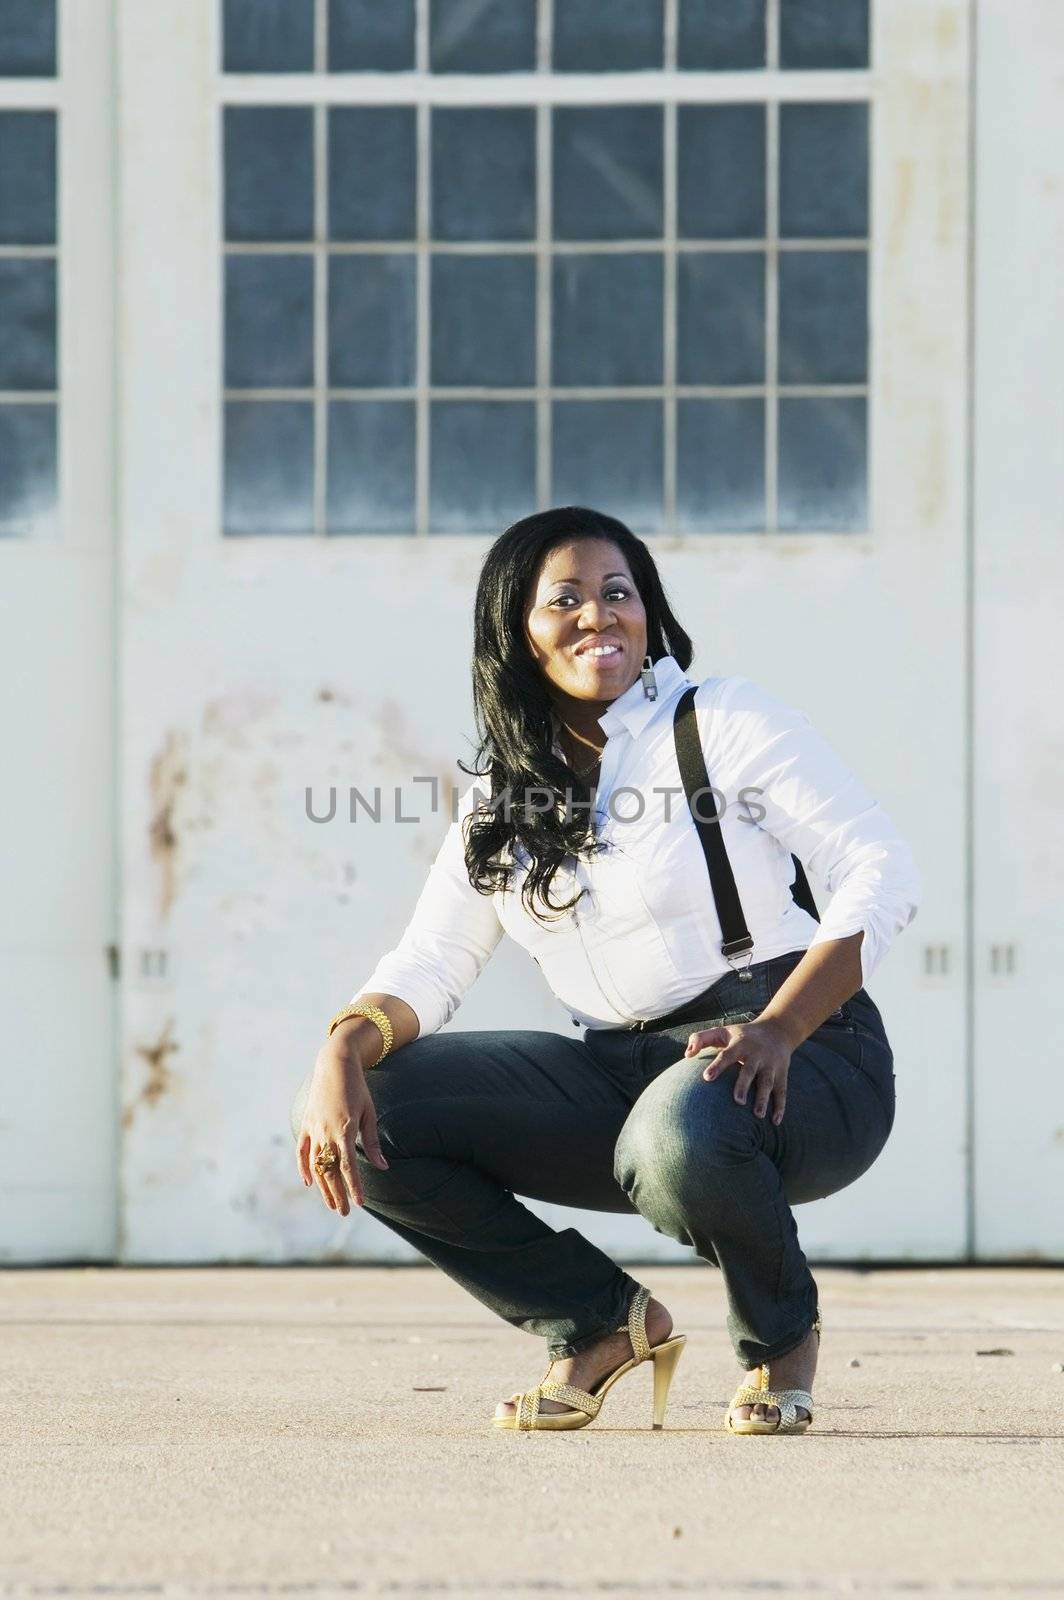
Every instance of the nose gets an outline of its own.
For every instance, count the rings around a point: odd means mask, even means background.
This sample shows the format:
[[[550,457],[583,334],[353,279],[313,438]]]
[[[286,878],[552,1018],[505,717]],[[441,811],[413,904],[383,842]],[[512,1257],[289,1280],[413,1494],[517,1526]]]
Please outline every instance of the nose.
[[[579,623],[583,627],[602,627],[615,619],[615,610],[597,597],[591,596],[580,609]]]

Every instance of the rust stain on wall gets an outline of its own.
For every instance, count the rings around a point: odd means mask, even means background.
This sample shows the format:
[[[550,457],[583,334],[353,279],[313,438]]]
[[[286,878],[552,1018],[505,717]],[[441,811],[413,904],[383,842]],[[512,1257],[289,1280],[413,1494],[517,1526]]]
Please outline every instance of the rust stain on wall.
[[[146,1063],[147,1076],[138,1096],[124,1110],[121,1121],[123,1129],[128,1129],[132,1124],[137,1108],[141,1105],[154,1106],[173,1087],[173,1075],[167,1058],[179,1050],[179,1046],[173,1036],[173,1019],[168,1019],[161,1035],[154,1043],[134,1045],[134,1053]]]
[[[943,54],[952,55],[957,45],[959,30],[959,19],[957,13],[951,8],[941,10],[936,20],[935,30],[937,47]]]
[[[888,259],[897,258],[902,252],[913,204],[915,177],[915,162],[911,159],[898,159],[895,166],[896,188],[890,220],[886,248]]]
[[[337,689],[329,685],[323,685],[317,690],[316,699],[322,703],[334,703],[346,707],[351,707],[354,703],[351,697],[345,691]]]
[[[926,528],[936,527],[940,522],[945,506],[947,482],[947,448],[940,419],[936,413],[931,413],[924,433],[917,463],[914,488],[917,496],[917,513],[920,525]]]
[[[172,730],[167,733],[161,752],[152,759],[149,776],[151,811],[149,826],[149,848],[160,874],[160,918],[166,918],[175,897],[179,840],[174,821],[174,815],[179,792],[188,779],[184,738]]]

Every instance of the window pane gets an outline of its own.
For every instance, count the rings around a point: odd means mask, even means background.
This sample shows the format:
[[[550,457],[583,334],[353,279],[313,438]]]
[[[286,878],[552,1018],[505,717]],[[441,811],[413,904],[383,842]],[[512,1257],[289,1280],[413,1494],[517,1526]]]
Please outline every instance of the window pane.
[[[680,399],[677,408],[677,525],[684,530],[751,532],[765,529],[764,430],[764,402],[759,399]]]
[[[313,385],[313,261],[309,256],[229,255],[226,260],[225,379],[228,388],[303,387]]]
[[[224,0],[224,32],[223,71],[239,73],[312,71],[314,66],[314,0]]]
[[[410,402],[358,402],[334,401],[329,404],[328,451],[327,532],[334,534],[369,532],[414,532],[416,518],[415,497],[415,406]]]
[[[314,237],[312,111],[303,107],[227,107],[225,111],[225,214],[226,238],[234,242],[306,240]]]
[[[741,104],[714,106],[680,106],[678,116],[678,231],[680,238],[732,239],[765,237],[766,227],[765,188],[765,106]]]
[[[433,72],[495,72],[512,70],[531,71],[536,68],[536,0],[431,0],[430,65]]]
[[[513,241],[533,239],[536,231],[536,202],[535,113],[529,108],[490,108],[464,109],[439,108],[432,111],[432,234],[443,241]]]
[[[663,64],[663,0],[611,0],[607,5],[601,0],[564,0],[554,11],[553,36],[553,62],[555,70],[588,72],[660,69]]]
[[[866,487],[866,402],[864,398],[782,398],[779,403],[779,527],[784,530],[863,531],[867,522]]]
[[[56,280],[55,261],[50,259],[0,259],[0,390],[53,390],[57,385],[56,362],[57,339]]]
[[[558,107],[554,112],[553,145],[554,232],[557,238],[566,240],[661,237],[662,229],[662,108],[657,106]]]
[[[392,387],[413,385],[415,374],[416,263],[412,254],[398,255],[330,255],[329,263],[328,307],[329,384],[334,387]]]
[[[780,383],[864,383],[867,378],[867,254],[863,251],[782,251],[779,260],[779,376]]]
[[[305,534],[313,531],[313,406],[309,402],[228,402],[225,407],[225,493],[224,526],[227,535]]]
[[[431,440],[430,527],[433,532],[475,533],[499,531],[535,508],[535,411],[532,402],[502,402],[437,401],[431,406]]]
[[[0,10],[0,76],[23,77],[55,76],[56,72],[56,0],[3,0]]]
[[[762,252],[694,253],[680,253],[677,265],[677,375],[679,383],[724,385],[753,384],[765,382],[765,257]]]
[[[57,503],[56,407],[51,404],[20,405],[0,404],[0,536],[43,532],[51,522]]]
[[[661,402],[645,400],[557,401],[552,406],[553,430],[553,474],[552,497],[554,505],[583,505],[617,516],[635,531],[654,532],[662,526],[662,500],[663,422]]]
[[[868,105],[863,103],[785,104],[780,107],[780,234],[784,238],[841,237],[866,237],[868,232]]]
[[[864,68],[869,65],[869,0],[781,0],[780,33],[780,61],[783,69]]]
[[[56,115],[50,111],[2,111],[0,115],[0,244],[48,245],[56,242]]]
[[[333,71],[409,71],[415,67],[415,0],[353,0],[329,0],[328,19],[328,70]]]
[[[413,240],[416,234],[416,206],[415,195],[416,145],[415,108],[414,107],[348,107],[331,109],[328,114],[329,176],[329,237],[343,241]]]
[[[658,384],[663,378],[662,299],[663,262],[660,254],[643,253],[627,255],[564,255],[555,258],[553,269],[553,382],[559,386]]]
[[[696,0],[679,0],[678,66],[690,70],[748,70],[764,68],[766,60],[765,0]]]
[[[435,385],[528,386],[535,380],[535,264],[532,256],[491,256],[435,255],[432,260],[431,311],[431,382]]]

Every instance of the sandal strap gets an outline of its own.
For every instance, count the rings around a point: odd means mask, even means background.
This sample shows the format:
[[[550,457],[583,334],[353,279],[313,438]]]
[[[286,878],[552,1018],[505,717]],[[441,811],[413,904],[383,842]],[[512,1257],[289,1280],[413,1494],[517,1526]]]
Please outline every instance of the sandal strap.
[[[648,1287],[640,1285],[630,1305],[627,1323],[625,1329],[616,1331],[627,1331],[632,1345],[633,1355],[637,1363],[647,1359],[652,1351],[646,1332],[645,1321],[646,1308],[651,1298],[651,1292]]]
[[[766,1391],[744,1385],[737,1389],[730,1403],[729,1409],[734,1409],[740,1406],[773,1403],[766,1401]]]
[[[513,1398],[517,1401],[514,1428],[521,1430],[532,1430],[535,1426],[535,1422],[539,1409],[539,1391],[538,1386],[528,1390],[517,1392]]]
[[[766,1391],[759,1403],[776,1406],[780,1412],[780,1429],[787,1429],[797,1422],[797,1407],[801,1406],[808,1412],[811,1419],[813,1414],[813,1398],[808,1392],[797,1389]]]
[[[539,1394],[551,1399],[563,1401],[593,1417],[598,1413],[602,1403],[602,1398],[580,1388],[563,1382],[546,1382],[539,1385]]]
[[[813,1416],[813,1401],[810,1393],[797,1389],[777,1390],[739,1386],[728,1409],[732,1410],[745,1405],[775,1406],[780,1412],[779,1428],[783,1429],[793,1426],[797,1420],[797,1407],[801,1406]]]
[[[575,1386],[559,1382],[543,1382],[527,1390],[515,1392],[510,1399],[516,1403],[515,1428],[527,1431],[535,1428],[540,1411],[540,1401],[542,1397],[565,1402],[593,1418],[601,1407],[601,1399]]]

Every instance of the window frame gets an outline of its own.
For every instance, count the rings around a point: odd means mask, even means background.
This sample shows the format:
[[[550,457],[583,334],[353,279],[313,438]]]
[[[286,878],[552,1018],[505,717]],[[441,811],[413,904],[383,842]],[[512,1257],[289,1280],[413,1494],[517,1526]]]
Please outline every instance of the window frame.
[[[428,3],[417,0],[415,71],[331,74],[327,68],[327,0],[317,0],[314,72],[227,74],[220,69],[222,0],[216,0],[218,155],[224,165],[224,114],[229,106],[304,106],[313,110],[315,223],[313,240],[284,244],[228,243],[222,218],[219,227],[222,257],[243,252],[311,253],[314,260],[314,384],[312,390],[232,390],[222,386],[222,401],[299,400],[314,405],[313,526],[295,537],[404,537],[384,530],[331,534],[326,521],[328,402],[409,398],[415,409],[415,517],[406,537],[454,536],[432,530],[430,515],[430,401],[486,398],[483,389],[433,386],[429,383],[431,258],[433,254],[531,254],[536,262],[536,383],[526,388],[490,389],[490,400],[525,400],[535,407],[535,509],[551,506],[553,400],[653,399],[663,406],[662,524],[642,534],[653,539],[715,537],[854,538],[874,533],[873,452],[875,384],[875,225],[872,175],[875,158],[877,79],[872,58],[867,68],[779,69],[780,0],[767,0],[767,64],[763,71],[695,71],[676,67],[678,0],[665,2],[665,64],[663,69],[591,74],[550,70],[552,0],[538,0],[537,65],[535,72],[433,74],[429,69]],[[559,106],[660,105],[663,114],[664,226],[660,239],[558,242],[551,235],[552,111]],[[550,384],[553,260],[560,254],[662,251],[664,267],[663,317],[664,365],[661,385],[557,389]],[[447,242],[431,238],[429,198],[432,108],[530,107],[535,115],[536,236],[528,242]],[[416,109],[416,239],[376,244],[333,242],[327,238],[327,114],[330,107],[404,105]],[[409,389],[327,387],[326,256],[381,251],[412,254],[416,261],[415,382]],[[681,105],[763,104],[766,116],[766,229],[764,238],[749,240],[684,240],[677,237],[677,122]],[[781,105],[858,102],[868,107],[868,227],[862,238],[779,239],[779,125]],[[676,383],[677,262],[682,252],[764,251],[766,368],[764,384],[734,386]],[[778,384],[779,257],[789,251],[864,251],[867,258],[867,369],[863,384]],[[759,528],[692,527],[677,520],[678,402],[687,399],[760,399],[764,405],[765,520]],[[780,401],[805,398],[863,400],[865,407],[864,495],[866,514],[861,526],[782,528],[779,523]],[[218,527],[224,537],[255,537],[225,528],[225,453],[223,436]]]

